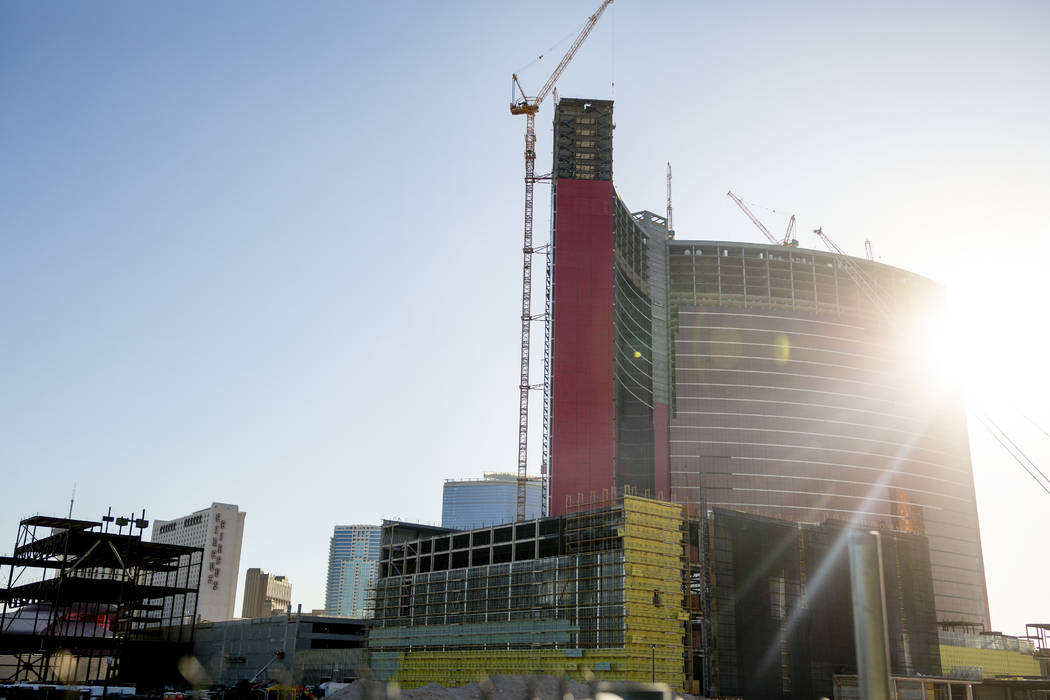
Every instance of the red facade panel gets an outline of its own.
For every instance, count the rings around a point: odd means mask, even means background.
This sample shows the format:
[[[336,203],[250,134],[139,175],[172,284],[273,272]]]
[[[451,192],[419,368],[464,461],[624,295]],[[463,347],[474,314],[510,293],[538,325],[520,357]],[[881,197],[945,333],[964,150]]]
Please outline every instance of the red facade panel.
[[[566,513],[568,499],[577,502],[581,494],[586,500],[614,488],[613,264],[613,187],[610,181],[559,179],[557,185],[554,272],[553,357],[551,395],[551,479],[550,512],[555,515]]]

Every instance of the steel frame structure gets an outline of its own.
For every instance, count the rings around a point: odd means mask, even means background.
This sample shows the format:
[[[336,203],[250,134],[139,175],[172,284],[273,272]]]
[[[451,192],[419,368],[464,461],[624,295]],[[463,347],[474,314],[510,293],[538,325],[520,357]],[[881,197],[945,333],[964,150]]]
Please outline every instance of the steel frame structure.
[[[163,683],[161,666],[170,659],[172,673],[177,659],[191,647],[203,553],[202,549],[142,541],[141,530],[149,524],[144,518],[104,517],[101,522],[35,515],[20,522],[12,555],[0,557],[0,566],[8,567],[6,586],[0,593],[0,653],[13,661],[0,669],[0,680],[35,682],[126,682],[146,679],[160,670],[157,682]],[[116,531],[111,531],[109,522],[116,522]]]

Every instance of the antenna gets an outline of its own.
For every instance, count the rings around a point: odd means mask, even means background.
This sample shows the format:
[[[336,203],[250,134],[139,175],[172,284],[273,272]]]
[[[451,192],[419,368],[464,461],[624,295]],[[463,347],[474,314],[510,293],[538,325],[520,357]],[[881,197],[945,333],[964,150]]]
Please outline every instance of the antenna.
[[[68,517],[71,521],[72,517],[73,507],[75,499],[76,489],[76,482],[74,482],[70,502]]]
[[[667,163],[666,178],[667,195],[666,212],[666,224],[668,231],[673,231],[672,216],[672,171],[670,163]]]

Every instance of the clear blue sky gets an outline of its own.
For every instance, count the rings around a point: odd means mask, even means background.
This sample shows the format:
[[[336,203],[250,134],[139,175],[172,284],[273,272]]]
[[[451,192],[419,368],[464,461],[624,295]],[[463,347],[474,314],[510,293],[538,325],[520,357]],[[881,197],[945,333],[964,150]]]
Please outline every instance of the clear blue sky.
[[[0,515],[0,537],[14,538],[17,520],[30,513],[64,513],[75,481],[77,517],[146,508],[148,517],[173,517],[221,500],[248,512],[241,565],[288,575],[304,608],[321,607],[331,526],[396,517],[438,522],[442,480],[515,467],[523,122],[507,113],[510,73],[579,28],[598,1],[528,3],[59,3],[7,2],[0,6],[0,465],[9,500]],[[758,211],[776,231],[796,212],[804,246],[819,246],[808,231],[820,225],[854,255],[870,237],[880,260],[934,277],[950,285],[969,390],[1047,471],[1050,441],[1027,417],[1049,427],[1045,271],[1050,173],[1050,5],[1043,3],[666,3],[617,0],[559,83],[561,95],[616,99],[615,181],[631,208],[663,210],[665,161],[673,163],[678,238],[762,239],[724,194],[729,188],[778,212]],[[973,423],[972,443],[994,626],[1017,635],[1028,621],[1050,622],[1044,535],[1049,499]],[[538,116],[540,171],[549,169],[551,104]],[[539,88],[564,47],[522,74],[526,87]],[[546,191],[541,189],[536,230],[542,240],[547,228]]]

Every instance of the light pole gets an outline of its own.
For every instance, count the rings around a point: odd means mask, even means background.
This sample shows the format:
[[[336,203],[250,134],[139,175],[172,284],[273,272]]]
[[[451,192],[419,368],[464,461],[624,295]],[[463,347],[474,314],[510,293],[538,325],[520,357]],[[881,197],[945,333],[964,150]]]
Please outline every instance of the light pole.
[[[651,682],[655,684],[655,644],[650,644],[651,652]]]

